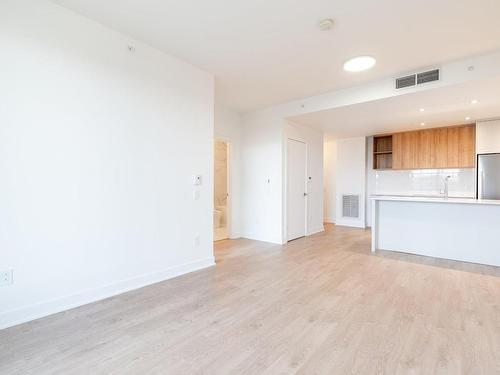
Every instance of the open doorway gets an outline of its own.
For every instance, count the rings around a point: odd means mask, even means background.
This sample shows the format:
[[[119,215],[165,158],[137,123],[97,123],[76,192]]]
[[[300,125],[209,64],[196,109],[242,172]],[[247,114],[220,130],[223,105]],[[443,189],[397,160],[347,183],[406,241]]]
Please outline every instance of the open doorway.
[[[226,239],[229,237],[229,214],[230,210],[229,191],[229,143],[222,140],[214,140],[214,206],[213,212],[214,234],[214,241]]]

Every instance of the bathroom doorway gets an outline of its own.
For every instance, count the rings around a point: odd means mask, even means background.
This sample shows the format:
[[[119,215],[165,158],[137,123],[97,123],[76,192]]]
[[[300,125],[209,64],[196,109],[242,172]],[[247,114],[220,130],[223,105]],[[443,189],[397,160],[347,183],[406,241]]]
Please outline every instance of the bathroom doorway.
[[[214,142],[214,198],[213,219],[214,241],[226,239],[229,237],[229,221],[230,205],[229,182],[229,150],[230,146],[228,142],[216,139]]]

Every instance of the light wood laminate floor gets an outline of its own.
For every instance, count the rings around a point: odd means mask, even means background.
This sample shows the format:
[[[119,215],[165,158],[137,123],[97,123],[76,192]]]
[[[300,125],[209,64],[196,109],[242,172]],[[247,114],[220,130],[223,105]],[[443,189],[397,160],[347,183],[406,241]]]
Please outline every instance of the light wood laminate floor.
[[[500,272],[497,268],[387,252],[370,253],[370,234],[366,230],[327,226],[327,232],[294,241],[282,247],[249,240],[222,241],[216,244],[217,266],[26,324],[0,331],[0,374],[9,374],[283,374],[500,374]]]

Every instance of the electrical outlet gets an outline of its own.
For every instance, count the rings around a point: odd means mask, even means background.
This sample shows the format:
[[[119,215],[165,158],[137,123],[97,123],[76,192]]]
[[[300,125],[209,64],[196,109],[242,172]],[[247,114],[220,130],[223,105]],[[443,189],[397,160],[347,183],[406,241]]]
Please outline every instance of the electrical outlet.
[[[2,286],[11,285],[13,282],[13,270],[11,269],[9,270],[4,270],[0,271],[0,286]]]

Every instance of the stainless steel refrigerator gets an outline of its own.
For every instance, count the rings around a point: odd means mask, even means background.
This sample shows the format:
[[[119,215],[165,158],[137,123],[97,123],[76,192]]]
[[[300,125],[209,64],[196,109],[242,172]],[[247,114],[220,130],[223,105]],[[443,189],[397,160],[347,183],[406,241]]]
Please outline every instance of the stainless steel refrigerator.
[[[478,155],[477,172],[477,195],[478,199],[487,199],[500,200],[500,153],[498,154],[482,154]]]

